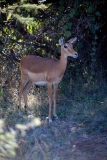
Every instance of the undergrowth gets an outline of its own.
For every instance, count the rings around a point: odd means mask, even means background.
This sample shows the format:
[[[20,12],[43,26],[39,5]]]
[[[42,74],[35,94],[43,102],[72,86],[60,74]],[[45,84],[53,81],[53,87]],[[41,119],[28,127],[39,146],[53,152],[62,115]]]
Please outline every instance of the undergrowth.
[[[86,123],[86,127],[93,125],[93,127],[92,131],[102,131],[105,125],[107,127],[106,121],[107,113],[106,115],[107,107],[106,103],[107,101],[107,90],[106,83],[104,82],[97,83],[87,84],[89,83],[83,81],[79,77],[78,81],[72,79],[72,83],[70,80],[69,86],[68,83],[63,80],[62,81],[59,86],[59,87],[57,95],[57,113],[59,117],[59,119],[67,119],[67,117],[72,117],[70,118],[74,121],[78,121],[78,123],[82,123],[85,125]],[[24,106],[23,99],[22,97],[22,107],[23,117],[19,117],[17,108],[18,104],[18,91],[14,88],[10,89],[6,88],[2,88],[1,90],[0,103],[1,107],[0,108],[0,118],[5,120],[6,125],[9,126],[14,126],[17,122],[20,123],[26,123],[28,118],[28,116],[23,107]],[[33,117],[40,117],[42,121],[46,119],[45,118],[48,114],[48,103],[47,88],[45,87],[37,87],[33,86],[30,91],[28,95],[29,108]],[[89,128],[89,129],[91,133],[90,126]],[[77,82],[79,81],[80,83]]]
[[[26,136],[24,137],[19,134],[17,140],[19,147],[16,151],[16,157],[11,160],[29,160],[32,156],[32,160],[36,159],[44,159],[49,160],[54,157],[53,151],[51,155],[51,149],[53,150],[59,146],[63,145],[65,143],[69,143],[68,141],[77,137],[81,135],[100,134],[107,132],[107,95],[106,84],[104,81],[99,83],[94,84],[90,86],[85,82],[78,78],[79,82],[73,79],[70,81],[68,86],[63,79],[59,86],[57,97],[57,114],[60,120],[54,121],[51,125],[46,121],[46,117],[48,114],[48,100],[47,91],[46,87],[37,87],[33,86],[30,91],[28,95],[28,99],[30,111],[30,116],[25,112],[24,107],[23,98],[22,101],[22,116],[19,116],[17,108],[18,104],[18,93],[16,88],[7,88],[9,87],[1,88],[0,103],[0,119],[4,119],[6,131],[11,128],[15,129],[16,124],[21,124],[26,125],[31,122],[35,118],[40,118],[41,122],[41,126],[37,127],[26,132]],[[72,137],[71,135],[72,132]]]

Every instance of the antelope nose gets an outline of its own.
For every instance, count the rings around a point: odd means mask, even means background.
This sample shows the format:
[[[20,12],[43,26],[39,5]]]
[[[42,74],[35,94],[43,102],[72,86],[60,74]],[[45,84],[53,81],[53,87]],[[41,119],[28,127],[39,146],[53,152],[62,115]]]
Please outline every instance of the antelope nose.
[[[76,51],[74,54],[74,58],[77,58],[78,57],[78,53]]]

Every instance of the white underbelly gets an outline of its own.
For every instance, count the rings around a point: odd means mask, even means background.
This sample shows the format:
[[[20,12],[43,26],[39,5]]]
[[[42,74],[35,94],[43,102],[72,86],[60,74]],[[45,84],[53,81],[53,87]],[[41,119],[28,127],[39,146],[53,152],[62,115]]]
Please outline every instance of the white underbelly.
[[[33,82],[33,84],[40,85],[47,85],[47,82],[43,81],[38,81],[40,82]]]
[[[42,86],[47,85],[47,82],[43,81],[38,81],[40,82],[33,82],[33,84],[40,85]],[[58,84],[60,82],[54,82],[51,84],[55,85],[53,84]]]

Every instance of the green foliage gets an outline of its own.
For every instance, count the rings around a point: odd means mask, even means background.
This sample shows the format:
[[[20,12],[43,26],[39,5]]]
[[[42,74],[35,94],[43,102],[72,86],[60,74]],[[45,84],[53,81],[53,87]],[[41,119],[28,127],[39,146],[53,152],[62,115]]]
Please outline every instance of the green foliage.
[[[71,36],[71,32],[66,30],[64,34],[66,36],[64,37],[68,37],[67,38]]]
[[[101,16],[101,14],[98,10],[95,14],[97,15],[95,16]]]
[[[5,119],[6,126],[0,124],[0,156],[7,158],[13,159],[15,158],[16,150],[25,151],[24,154],[28,151],[29,155],[32,154],[33,149],[33,145],[30,140],[28,147],[23,147],[25,142],[21,144],[16,142],[21,139],[16,130],[20,131],[22,136],[26,134],[25,130],[34,128],[34,123],[28,123],[29,119],[25,112],[23,117],[18,116],[15,108],[16,108],[18,101],[18,91],[20,80],[20,71],[19,64],[12,58],[11,49],[13,49],[15,56],[19,59],[28,54],[38,55],[44,57],[55,57],[59,59],[60,55],[60,48],[57,40],[62,37],[66,40],[73,37],[77,37],[78,41],[74,44],[74,48],[79,54],[79,58],[75,60],[70,58],[68,60],[67,70],[59,86],[58,94],[57,98],[58,102],[58,110],[57,115],[64,120],[69,116],[71,121],[73,120],[85,126],[85,129],[91,132],[99,132],[107,126],[106,103],[107,91],[106,82],[104,85],[104,76],[107,71],[107,69],[103,68],[103,64],[101,59],[103,42],[99,37],[99,33],[104,22],[103,17],[104,19],[103,13],[104,1],[82,1],[78,0],[74,1],[70,0],[67,1],[63,0],[49,4],[45,3],[44,5],[42,0],[37,4],[33,4],[34,1],[20,0],[22,1],[14,1],[14,4],[5,2],[5,5],[1,9],[0,38],[0,87],[0,117]],[[30,97],[30,103],[34,103],[31,109],[34,116],[40,115],[44,121],[48,108],[47,95],[45,89],[39,89],[32,87],[29,96],[37,96],[39,100],[36,102],[31,102],[36,99]],[[36,140],[35,135],[31,136],[28,135],[29,139],[33,141],[36,150],[37,145],[34,141]],[[47,142],[41,143],[44,152],[44,145],[48,147]],[[41,132],[40,136],[45,137],[41,126],[40,128]],[[62,121],[58,120],[58,126],[62,127]],[[14,125],[15,131],[8,129]],[[55,126],[57,122],[52,125],[54,131]],[[29,159],[23,155],[22,159]],[[52,128],[45,123],[48,129]],[[34,159],[37,152],[34,152]],[[21,124],[16,125],[17,121]],[[37,151],[40,152],[40,147]],[[18,143],[20,146],[18,149]],[[43,91],[45,92],[43,96]],[[42,95],[43,99],[41,100]]]
[[[0,89],[0,95],[4,94],[3,93]]]
[[[92,13],[94,11],[94,7],[93,6],[89,6],[88,11],[90,13]]]
[[[0,154],[1,160],[5,159],[9,159],[11,157],[15,157],[16,156],[15,149],[19,147],[18,146],[16,139],[16,135],[15,132],[5,132],[4,128],[4,124],[2,120],[0,120]]]
[[[17,137],[18,139],[18,131],[17,133],[18,129],[20,131],[22,136],[25,136],[26,132],[24,131],[34,128],[36,126],[40,126],[41,124],[40,119],[34,118],[36,119],[34,119],[30,122],[26,124],[22,125],[23,124],[17,124],[16,127],[17,130],[13,130],[11,127],[10,131],[6,131],[5,129],[5,125],[3,120],[0,119],[0,160],[15,158],[16,154],[16,149],[20,148],[19,147],[17,140],[18,141]]]
[[[99,17],[101,17],[100,8],[99,10],[99,5],[101,5],[104,3],[100,1],[98,3],[97,1],[93,3],[94,2],[83,1],[85,2],[80,3],[80,1],[75,1],[75,2],[70,4],[71,1],[67,2],[63,1],[61,2],[63,3],[59,2],[59,11],[60,9],[59,16],[63,15],[61,16],[63,17],[61,21],[60,23],[59,21],[59,25],[63,32],[61,32],[63,38],[63,35],[66,39],[67,38],[75,36],[79,38],[81,42],[78,42],[78,44],[76,48],[80,54],[84,54],[86,59],[85,63],[87,67],[87,61],[89,66],[88,66],[92,73],[97,74],[95,73],[95,69],[98,53],[98,33],[100,29],[101,25]],[[62,10],[61,12],[60,7],[64,7],[64,6],[66,6],[63,12]],[[88,47],[86,46],[90,46],[90,48]]]
[[[91,76],[98,76],[98,69],[100,70],[102,66],[99,67],[99,63],[101,66],[100,60],[98,59],[100,51],[99,45],[101,42],[98,35],[100,28],[103,24],[101,20],[101,10],[99,6],[103,7],[104,2],[100,1],[91,2],[87,1],[80,2],[80,0],[72,2],[71,0],[67,1],[61,0],[55,4],[45,4],[41,3],[37,5],[37,4],[26,3],[28,1],[24,1],[18,4],[14,2],[14,5],[8,5],[8,13],[4,7],[1,13],[7,14],[3,20],[3,25],[0,33],[2,38],[1,39],[2,45],[0,46],[0,50],[4,52],[5,54],[9,55],[12,47],[15,53],[15,54],[19,59],[24,56],[28,54],[34,54],[39,55],[45,57],[54,57],[59,58],[57,52],[60,53],[60,48],[58,44],[58,39],[62,37],[66,40],[72,37],[77,37],[78,41],[74,45],[75,50],[79,53],[80,57],[77,61],[69,61],[68,65],[69,70],[69,74],[72,75],[72,68],[75,72],[73,78],[76,76],[78,77],[77,72],[81,74],[79,75],[84,77],[86,70],[89,76],[89,80]],[[19,69],[19,64],[15,67],[17,68],[14,72],[15,77],[21,77],[16,73]],[[5,59],[4,64],[2,61],[2,66],[8,63]],[[11,67],[7,67],[7,73]],[[11,64],[11,59],[9,63]]]
[[[79,42],[78,44],[78,48],[81,49],[84,47],[83,43]]]
[[[83,131],[87,132],[101,132],[107,125],[106,103],[107,91],[107,85],[104,80],[107,70],[103,66],[102,59],[100,58],[105,49],[102,51],[104,39],[102,41],[99,36],[101,28],[105,22],[103,14],[104,3],[105,1],[87,1],[89,0],[84,1],[78,0],[74,1],[70,0],[66,1],[62,0],[58,2],[47,4],[40,0],[38,4],[31,4],[35,1],[20,0],[22,1],[14,1],[14,4],[6,3],[1,9],[1,19],[2,23],[0,23],[0,79],[0,117],[6,120],[6,126],[0,124],[0,156],[6,159],[15,159],[16,150],[24,151],[25,154],[33,155],[35,160],[35,155],[38,151],[39,155],[42,147],[46,149],[48,142],[53,141],[53,139],[47,141],[47,134],[46,137],[46,143],[41,141],[39,145],[41,145],[37,151],[37,143],[35,135],[31,136],[28,133],[29,145],[25,148],[28,139],[20,144],[20,137],[16,130],[20,131],[22,136],[26,134],[25,130],[30,129],[35,126],[34,123],[26,123],[29,121],[29,117],[25,112],[23,117],[18,116],[15,108],[16,108],[18,101],[18,91],[20,80],[20,72],[19,63],[18,63],[12,59],[11,50],[12,48],[15,55],[18,59],[29,54],[38,55],[44,57],[55,57],[59,59],[60,48],[57,40],[62,37],[66,40],[73,37],[77,37],[78,41],[74,44],[74,48],[79,54],[79,58],[75,60],[70,58],[68,60],[67,70],[59,86],[57,98],[58,102],[57,106],[58,110],[59,119],[65,120],[69,116],[69,120],[78,122],[78,126],[82,124],[84,126]],[[49,124],[48,126],[44,121],[48,108],[47,95],[45,89],[39,89],[32,87],[30,94],[29,92],[30,99],[30,103],[34,103],[31,109],[34,116],[40,115],[48,129],[52,130]],[[37,136],[45,137],[41,126],[34,132],[41,131]],[[36,98],[31,98],[33,95],[39,99],[37,102],[31,102]],[[54,135],[56,135],[55,127],[56,123],[52,126]],[[59,120],[57,125],[61,127],[63,122]],[[29,157],[22,155],[21,159],[28,159]],[[14,125],[15,131],[8,129]],[[34,142],[36,151],[33,153],[33,146]],[[21,124],[16,125],[17,121]],[[64,126],[67,124],[64,120]],[[71,128],[71,123],[70,126],[65,128]],[[45,92],[43,96],[43,91]],[[18,144],[20,145],[18,149]],[[50,148],[52,149],[52,144]]]

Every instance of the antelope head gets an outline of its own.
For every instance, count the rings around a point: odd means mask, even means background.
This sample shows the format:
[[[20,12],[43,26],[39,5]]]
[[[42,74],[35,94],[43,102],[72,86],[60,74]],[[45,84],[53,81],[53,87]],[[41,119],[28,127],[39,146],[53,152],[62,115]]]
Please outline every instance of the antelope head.
[[[79,57],[78,56],[78,54],[73,48],[73,44],[77,39],[77,37],[76,37],[74,38],[73,38],[66,42],[64,42],[62,38],[60,40],[59,38],[59,43],[61,46],[61,53],[65,54],[64,55],[64,57],[68,57],[69,56],[75,58]]]

